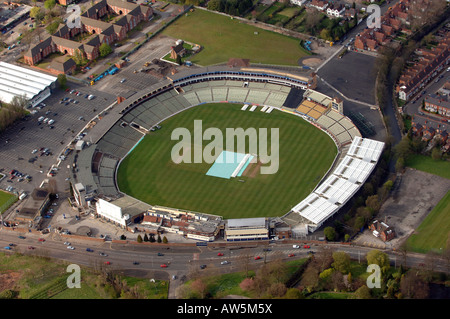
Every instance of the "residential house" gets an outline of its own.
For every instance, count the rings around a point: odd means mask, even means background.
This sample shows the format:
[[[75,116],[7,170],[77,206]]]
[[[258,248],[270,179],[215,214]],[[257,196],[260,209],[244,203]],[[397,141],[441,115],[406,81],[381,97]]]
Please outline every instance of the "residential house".
[[[375,236],[380,238],[385,242],[390,240],[394,238],[395,237],[395,233],[394,229],[385,223],[384,222],[380,222],[376,219],[369,227],[372,231],[374,235]]]
[[[305,3],[309,0],[290,0],[290,3],[294,5],[300,6],[305,5]]]
[[[436,131],[433,127],[425,125],[424,128],[422,137],[422,141],[428,142],[432,140],[436,132]]]
[[[441,96],[436,94],[429,94],[425,99],[425,110],[429,111],[430,112],[434,112],[440,115],[445,117],[450,118],[450,102],[448,96],[448,95]]]
[[[54,74],[71,74],[75,71],[76,67],[76,65],[75,61],[71,58],[70,58],[66,60],[64,59],[54,59],[50,64],[47,70]]]
[[[412,122],[412,125],[411,130],[414,136],[422,136],[424,128],[420,123],[418,123]]]
[[[121,0],[102,0],[94,4],[83,13],[81,17],[81,28],[70,28],[66,25],[62,26],[51,36],[37,44],[31,46],[29,50],[24,54],[24,61],[30,65],[34,65],[53,52],[59,52],[70,55],[74,55],[79,49],[88,60],[93,60],[99,56],[99,48],[101,44],[106,43],[110,45],[117,41],[121,41],[126,38],[127,32],[133,29],[142,21],[148,20],[154,12],[151,7],[136,4]],[[81,43],[71,40],[74,36],[82,32],[86,32],[96,35],[85,43]],[[115,22],[111,23],[102,21],[99,19],[108,14],[123,16],[118,18]]]
[[[409,100],[418,92],[430,81],[444,68],[450,63],[450,32],[447,32],[446,37],[440,41],[437,47],[430,49],[432,50],[424,49],[417,50],[416,53],[419,57],[419,61],[414,63],[414,65],[404,70],[396,86],[396,91],[400,99],[407,101]],[[439,112],[442,112],[445,117],[448,112],[444,109]],[[436,105],[436,112],[438,108]]]
[[[346,10],[345,6],[341,4],[336,4],[338,5],[331,4],[326,10],[327,15],[332,18],[343,18]]]
[[[320,11],[324,11],[326,10],[328,6],[328,2],[323,0],[312,0],[310,4],[310,7],[312,7]]]
[[[171,59],[172,59],[176,60],[178,56],[182,57],[186,54],[186,50],[184,47],[182,42],[181,42],[176,45],[177,46],[172,46],[170,55]]]

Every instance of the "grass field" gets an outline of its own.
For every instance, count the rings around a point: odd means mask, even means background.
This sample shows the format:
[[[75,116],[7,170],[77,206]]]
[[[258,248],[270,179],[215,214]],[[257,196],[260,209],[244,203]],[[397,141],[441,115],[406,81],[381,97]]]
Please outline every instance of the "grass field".
[[[14,195],[0,190],[0,215],[4,211],[11,205],[14,200],[14,199],[16,196]]]
[[[440,201],[435,207],[427,216],[416,230],[416,234],[414,234],[409,237],[407,242],[408,248],[416,252],[425,253],[431,250],[440,253],[445,249],[450,235],[450,190]]]
[[[415,154],[410,156],[406,162],[406,166],[422,171],[450,179],[450,161],[439,160],[437,161],[428,156]]]
[[[203,48],[201,52],[191,58],[191,62],[204,66],[225,62],[230,58],[247,58],[253,63],[258,63],[282,65],[298,65],[298,59],[310,54],[300,46],[298,39],[292,38],[272,32],[260,29],[255,27],[221,15],[201,10],[196,10],[186,16],[181,17],[164,30],[162,34],[178,39],[182,39],[186,41],[201,45]]]
[[[234,104],[205,104],[187,110],[163,122],[160,130],[148,134],[120,164],[117,177],[119,189],[123,192],[152,205],[159,205],[218,215],[228,218],[274,216],[280,216],[286,213],[310,193],[330,167],[337,153],[336,145],[326,134],[302,119],[293,115],[275,110],[270,115],[257,110],[253,112],[240,110],[242,105]],[[267,128],[270,142],[270,128],[279,128],[279,168],[276,174],[258,174],[250,176],[246,174],[238,178],[224,179],[205,175],[212,164],[206,163],[187,163],[175,164],[171,158],[172,148],[180,141],[171,139],[172,130],[179,127],[186,128],[192,133],[195,120],[202,120],[203,132],[210,127],[218,128],[223,132],[228,128]],[[203,147],[207,146],[211,141],[203,141]],[[251,172],[258,171],[255,163]],[[270,155],[270,145],[268,151]]]

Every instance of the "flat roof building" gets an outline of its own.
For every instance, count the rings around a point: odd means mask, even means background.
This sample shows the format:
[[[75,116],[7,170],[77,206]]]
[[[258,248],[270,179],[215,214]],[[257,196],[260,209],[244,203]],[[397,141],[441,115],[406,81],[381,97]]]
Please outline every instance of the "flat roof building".
[[[265,240],[269,240],[269,227],[268,220],[264,217],[260,218],[253,218],[231,219],[227,220],[227,224],[225,230],[225,239],[228,241],[242,241]]]

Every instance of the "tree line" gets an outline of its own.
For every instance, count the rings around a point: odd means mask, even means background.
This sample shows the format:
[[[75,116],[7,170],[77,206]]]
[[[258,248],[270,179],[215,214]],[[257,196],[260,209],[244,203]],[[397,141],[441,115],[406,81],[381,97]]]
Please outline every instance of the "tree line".
[[[0,100],[0,132],[4,131],[8,127],[13,124],[16,120],[21,119],[26,113],[25,109],[28,104],[28,99],[24,96],[15,96],[10,103],[5,103]]]

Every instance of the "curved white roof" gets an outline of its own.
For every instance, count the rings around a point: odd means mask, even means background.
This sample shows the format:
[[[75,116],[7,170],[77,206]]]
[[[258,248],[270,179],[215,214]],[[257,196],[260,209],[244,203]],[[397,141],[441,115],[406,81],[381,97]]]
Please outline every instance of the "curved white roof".
[[[325,179],[317,189],[301,202],[296,205],[292,210],[304,218],[319,226],[330,217],[356,193],[370,175],[381,155],[384,146],[383,142],[355,136],[347,154],[338,166],[329,177]]]
[[[20,96],[25,95],[29,100],[47,88],[51,84],[56,81],[57,77],[49,75],[22,67],[0,61],[0,99],[8,104],[14,96]]]

